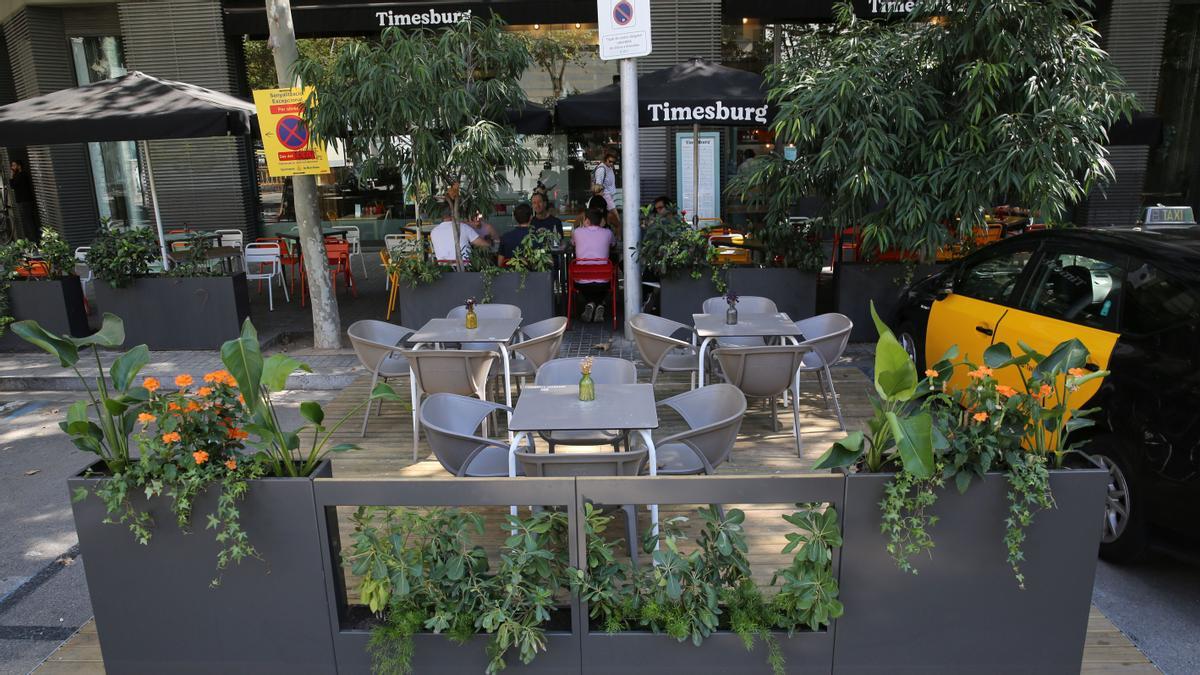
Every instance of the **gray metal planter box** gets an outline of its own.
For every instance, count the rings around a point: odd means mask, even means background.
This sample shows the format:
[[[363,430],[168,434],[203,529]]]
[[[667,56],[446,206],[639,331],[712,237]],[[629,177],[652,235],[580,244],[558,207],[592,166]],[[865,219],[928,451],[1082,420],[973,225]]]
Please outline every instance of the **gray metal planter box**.
[[[847,316],[855,323],[851,335],[851,342],[873,341],[878,337],[869,310],[872,300],[881,319],[889,321],[899,302],[901,292],[906,284],[907,269],[912,268],[912,281],[917,281],[941,269],[944,265],[932,264],[918,264],[910,266],[903,263],[841,263],[836,266],[834,274],[835,311]]]
[[[756,640],[754,648],[748,651],[738,635],[722,630],[711,635],[698,648],[689,641],[680,642],[669,636],[644,632],[627,632],[611,634],[592,632],[584,635],[582,651],[583,672],[588,675],[606,675],[610,673],[656,675],[667,673],[724,675],[733,673],[749,675],[756,674],[769,675],[773,672],[767,661],[767,650],[760,640]],[[819,632],[798,632],[789,638],[786,632],[774,632],[784,655],[786,672],[794,674],[829,673],[834,646],[833,631],[824,630]]]
[[[9,311],[14,320],[35,320],[44,328],[53,334],[83,337],[90,334],[81,281],[77,276],[72,275],[58,280],[13,280],[10,285],[9,296]],[[37,348],[17,336],[9,330],[5,330],[4,335],[0,337],[0,350],[6,351],[21,350],[33,350]]]
[[[815,312],[817,283],[817,273],[787,268],[773,268],[735,267],[729,269],[727,278],[728,290],[740,296],[756,296],[767,297],[774,301],[781,312],[786,312],[794,321],[812,316]],[[701,312],[703,302],[708,298],[720,295],[711,279],[711,274],[707,272],[698,280],[686,275],[663,279],[660,298],[661,316],[690,326],[693,322],[692,315]]]
[[[156,524],[149,545],[138,544],[125,525],[103,523],[106,513],[102,503],[94,494],[72,506],[106,672],[115,674],[212,673],[327,674],[335,671],[329,625],[321,540],[318,531],[311,478],[270,478],[251,481],[247,496],[239,505],[242,525],[263,560],[247,559],[224,570],[220,587],[210,588],[219,548],[205,524],[206,514],[213,512],[217,495],[214,490],[201,495],[195,503],[192,534],[181,533],[166,500],[134,498],[137,509],[149,508]],[[76,477],[67,481],[72,493],[78,487],[92,489],[105,478]],[[325,461],[313,476],[330,476],[330,465]]]
[[[416,330],[433,318],[444,318],[450,309],[464,304],[467,299],[472,297],[481,302],[484,295],[483,274],[474,272],[445,272],[435,283],[410,286],[402,282],[399,291],[399,323]],[[492,302],[515,305],[521,308],[523,323],[528,324],[555,316],[552,272],[531,272],[526,275],[525,286],[521,289],[521,274],[507,271],[495,277],[492,283]]]
[[[489,636],[480,635],[461,645],[444,635],[425,633],[414,636],[413,673],[421,675],[475,675],[484,673],[488,663],[486,648]],[[580,673],[578,638],[569,632],[546,632],[546,651],[541,653],[528,665],[521,664],[517,651],[513,650],[507,654],[505,673],[538,673],[548,675],[564,675]],[[370,634],[367,630],[344,630],[335,634],[338,674],[371,674],[371,661],[367,646]]]
[[[1026,590],[1019,589],[1006,559],[1005,530],[1007,482],[1003,474],[990,474],[961,495],[951,485],[943,490],[932,512],[941,519],[930,531],[935,543],[932,556],[915,559],[917,576],[899,570],[885,549],[886,539],[880,531],[880,506],[890,474],[854,474],[847,476],[840,584],[846,614],[838,620],[834,670],[838,673],[1080,673],[1101,529],[1107,474],[1096,470],[1052,471],[1051,486],[1058,508],[1037,512],[1024,542]]]
[[[94,286],[98,311],[114,313],[124,320],[127,347],[145,343],[153,350],[199,350],[218,349],[224,342],[238,337],[243,321],[250,315],[245,273],[230,276],[210,277],[170,277],[158,276],[138,278],[128,287],[114,288],[99,279]]]

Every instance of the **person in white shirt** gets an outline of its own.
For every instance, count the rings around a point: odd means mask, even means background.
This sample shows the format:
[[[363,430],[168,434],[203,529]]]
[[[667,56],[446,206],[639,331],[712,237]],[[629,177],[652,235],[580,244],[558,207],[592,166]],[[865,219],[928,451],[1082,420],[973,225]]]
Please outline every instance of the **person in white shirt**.
[[[444,216],[445,220],[433,228],[430,235],[436,261],[453,264],[455,260],[454,243],[454,226],[448,210]],[[485,237],[481,236],[466,222],[459,222],[459,244],[462,249],[462,258],[465,263],[469,259],[471,247],[490,248],[490,243]]]
[[[615,203],[616,185],[615,166],[618,157],[613,153],[609,152],[605,154],[603,162],[594,169],[593,176],[593,184],[598,186],[602,189],[599,195],[605,200],[607,208],[607,219],[609,226],[615,230],[619,230],[621,221]]]

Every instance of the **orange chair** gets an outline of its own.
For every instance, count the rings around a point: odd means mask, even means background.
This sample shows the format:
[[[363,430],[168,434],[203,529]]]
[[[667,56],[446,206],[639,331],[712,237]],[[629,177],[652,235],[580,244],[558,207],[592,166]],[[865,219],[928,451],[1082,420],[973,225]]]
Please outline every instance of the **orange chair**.
[[[611,298],[610,310],[612,317],[612,326],[615,331],[617,324],[617,278],[616,267],[609,259],[589,258],[573,260],[568,266],[568,305],[567,309],[568,329],[573,315],[574,297],[577,290],[575,284],[579,282],[605,282],[609,283]]]
[[[15,268],[17,275],[22,278],[49,278],[49,266],[45,261],[39,260],[25,260],[24,263]]]
[[[293,295],[296,291],[296,284],[298,276],[298,270],[302,265],[302,260],[299,254],[292,251],[289,240],[281,237],[260,237],[255,240],[259,243],[276,243],[280,250],[280,262],[283,268],[291,268],[291,292]]]
[[[334,288],[335,296],[337,291],[337,278],[340,273],[343,277],[353,296],[357,298],[357,292],[350,266],[350,244],[346,240],[338,238],[326,238],[325,243],[326,253]],[[302,265],[301,270],[301,301],[303,307],[305,295],[307,293],[306,272]]]

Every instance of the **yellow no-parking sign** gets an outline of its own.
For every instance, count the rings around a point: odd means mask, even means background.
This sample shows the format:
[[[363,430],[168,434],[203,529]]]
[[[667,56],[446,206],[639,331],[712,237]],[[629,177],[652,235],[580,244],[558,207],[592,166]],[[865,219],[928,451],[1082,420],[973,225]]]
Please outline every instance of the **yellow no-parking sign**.
[[[285,89],[254,90],[253,94],[269,173],[273,177],[323,174],[329,172],[329,164],[325,149],[321,144],[312,142],[308,127],[303,118],[304,101],[310,88],[305,90],[284,88]]]

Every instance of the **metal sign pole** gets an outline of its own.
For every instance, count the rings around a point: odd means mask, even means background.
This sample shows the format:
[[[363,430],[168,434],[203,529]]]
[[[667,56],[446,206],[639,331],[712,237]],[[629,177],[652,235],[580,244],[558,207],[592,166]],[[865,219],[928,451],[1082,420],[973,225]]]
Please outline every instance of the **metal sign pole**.
[[[641,291],[640,268],[634,255],[640,242],[640,191],[638,83],[635,58],[620,59],[622,167],[623,209],[623,236],[624,246],[623,259],[625,284],[624,293],[625,338],[632,339],[631,319],[641,311]]]

